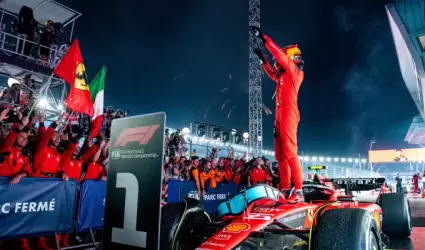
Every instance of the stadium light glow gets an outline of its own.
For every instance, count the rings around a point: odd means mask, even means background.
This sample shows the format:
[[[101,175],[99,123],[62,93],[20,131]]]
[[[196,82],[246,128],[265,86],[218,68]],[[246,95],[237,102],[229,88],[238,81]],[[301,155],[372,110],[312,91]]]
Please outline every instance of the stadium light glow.
[[[366,163],[368,161],[365,159],[360,160],[363,162],[361,163]]]
[[[324,161],[324,157],[319,157],[319,161],[322,162]]]
[[[358,163],[359,161],[359,159],[355,159],[355,163]]]
[[[304,156],[303,159],[303,161],[308,162],[309,161],[309,157],[308,156]]]
[[[349,158],[348,161],[349,162],[351,163],[353,160],[352,158]]]
[[[186,127],[185,126],[182,130],[182,132],[185,136],[186,135],[190,134],[190,129]]]
[[[10,87],[14,84],[20,84],[20,83],[17,79],[13,78],[8,78],[8,81],[7,82],[9,87]]]
[[[40,108],[46,108],[48,104],[47,98],[43,97],[42,96],[39,100],[38,105]]]
[[[338,162],[340,160],[337,158],[332,159],[335,161],[333,162]]]
[[[63,105],[61,104],[60,103],[57,107],[58,112],[59,111],[63,111],[64,109]]]
[[[325,159],[327,160],[325,161],[330,162],[331,160],[331,158],[329,157]]]
[[[317,157],[312,157],[312,161],[317,161]]]
[[[249,137],[249,133],[245,132],[244,134],[243,132],[243,137],[244,139],[248,139]]]
[[[347,160],[345,158],[341,158],[341,161],[344,162]]]

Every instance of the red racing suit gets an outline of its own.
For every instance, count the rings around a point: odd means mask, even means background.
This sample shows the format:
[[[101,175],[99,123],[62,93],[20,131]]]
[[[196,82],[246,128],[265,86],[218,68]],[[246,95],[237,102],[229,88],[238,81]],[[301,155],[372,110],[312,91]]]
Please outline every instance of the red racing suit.
[[[252,170],[252,171],[249,176],[250,178],[250,184],[253,185],[262,183],[266,183],[267,179],[267,174],[266,170],[261,167],[259,167],[255,166]]]
[[[38,177],[42,178],[51,177],[58,177],[62,172],[59,167],[59,165],[61,158],[61,154],[57,151],[56,147],[49,146],[49,143],[57,125],[56,123],[52,123],[47,129],[47,131],[43,133],[41,137],[36,151],[34,157],[34,166],[33,166],[35,173],[33,173],[33,177]]]
[[[419,178],[420,178],[419,174],[414,174],[412,178],[413,186],[414,186],[413,195],[417,195],[419,184]]]
[[[275,156],[279,164],[279,170],[282,188],[289,189],[291,176],[296,189],[302,189],[302,184],[303,180],[302,173],[302,168],[297,153],[297,131],[300,118],[297,102],[298,96],[298,92],[304,78],[304,73],[286,54],[283,50],[266,35],[264,35],[265,45],[280,66],[284,69],[280,72],[265,60],[263,67],[266,73],[272,80],[276,82],[276,104],[275,127],[275,137],[274,141],[275,151]]]
[[[78,142],[71,142],[62,154],[60,163],[59,164],[59,168],[71,179],[73,179],[79,182],[81,177],[83,161],[79,158],[73,157],[73,155],[78,146]]]

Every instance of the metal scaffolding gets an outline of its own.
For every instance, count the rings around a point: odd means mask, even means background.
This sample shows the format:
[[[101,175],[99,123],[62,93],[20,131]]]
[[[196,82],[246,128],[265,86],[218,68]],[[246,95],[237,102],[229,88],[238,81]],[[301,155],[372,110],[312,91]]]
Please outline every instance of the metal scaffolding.
[[[249,101],[249,143],[250,153],[254,156],[260,156],[263,149],[262,126],[262,92],[261,77],[262,75],[260,62],[252,49],[258,44],[256,37],[250,32],[249,35]],[[249,26],[255,26],[260,27],[260,0],[249,0]]]

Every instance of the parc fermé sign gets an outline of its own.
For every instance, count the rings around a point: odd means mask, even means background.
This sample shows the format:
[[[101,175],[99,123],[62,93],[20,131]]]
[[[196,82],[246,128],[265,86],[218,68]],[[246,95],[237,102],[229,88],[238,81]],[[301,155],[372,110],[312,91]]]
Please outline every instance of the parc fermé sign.
[[[155,113],[146,115],[117,119],[112,122],[110,158],[109,164],[105,212],[103,248],[107,250],[118,249],[159,249],[160,213],[160,206],[162,187],[162,172],[164,133],[165,127],[165,113]]]

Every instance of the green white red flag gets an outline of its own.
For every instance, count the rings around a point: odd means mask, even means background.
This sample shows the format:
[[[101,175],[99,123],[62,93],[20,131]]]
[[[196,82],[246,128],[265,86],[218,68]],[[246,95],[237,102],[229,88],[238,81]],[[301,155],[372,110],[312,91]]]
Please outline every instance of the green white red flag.
[[[104,85],[106,74],[106,69],[104,65],[92,81],[89,87],[91,99],[93,100],[94,114],[92,117],[91,126],[90,138],[93,138],[97,136],[101,128],[103,115],[104,101]]]

